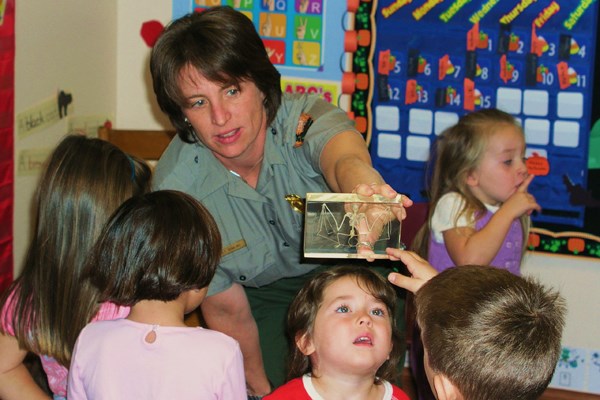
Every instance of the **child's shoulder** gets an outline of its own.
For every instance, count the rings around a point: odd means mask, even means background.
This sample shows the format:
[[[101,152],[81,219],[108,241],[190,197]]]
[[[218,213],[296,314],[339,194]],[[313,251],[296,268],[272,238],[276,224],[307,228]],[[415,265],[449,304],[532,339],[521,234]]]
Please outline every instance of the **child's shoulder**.
[[[395,385],[391,384],[392,390],[392,395],[391,400],[410,400],[409,396],[401,389]]]
[[[441,205],[447,206],[449,205],[460,204],[465,201],[465,197],[460,193],[458,192],[453,191],[446,193],[441,196],[438,201],[438,205],[443,204]]]
[[[303,383],[302,378],[296,378],[287,382],[273,391],[273,392],[263,398],[265,400],[311,400],[311,398],[306,391]]]
[[[91,321],[113,320],[127,317],[130,311],[130,307],[126,306],[120,306],[116,304],[109,302],[103,302],[100,306],[96,314]]]
[[[194,334],[200,336],[204,339],[213,341],[214,342],[220,342],[228,346],[239,346],[238,342],[233,338],[223,333],[218,331],[200,327],[194,328]]]

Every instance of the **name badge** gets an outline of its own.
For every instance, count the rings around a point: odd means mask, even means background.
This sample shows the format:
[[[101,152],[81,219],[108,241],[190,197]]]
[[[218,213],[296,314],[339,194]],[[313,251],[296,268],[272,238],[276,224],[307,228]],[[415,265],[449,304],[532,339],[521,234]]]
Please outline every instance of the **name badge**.
[[[246,243],[244,239],[241,239],[223,248],[222,252],[222,256],[225,256],[231,253],[241,249],[247,247]]]

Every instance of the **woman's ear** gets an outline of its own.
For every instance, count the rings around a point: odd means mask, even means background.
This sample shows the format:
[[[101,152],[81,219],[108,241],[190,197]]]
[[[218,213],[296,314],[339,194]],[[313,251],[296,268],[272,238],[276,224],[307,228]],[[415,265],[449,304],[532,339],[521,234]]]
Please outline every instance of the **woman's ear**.
[[[440,374],[435,374],[432,381],[432,389],[435,395],[437,400],[463,400],[463,396],[453,383],[444,375]]]
[[[306,356],[310,356],[313,352],[314,354],[315,349],[309,334],[306,331],[305,333],[297,335],[295,340],[297,348]]]

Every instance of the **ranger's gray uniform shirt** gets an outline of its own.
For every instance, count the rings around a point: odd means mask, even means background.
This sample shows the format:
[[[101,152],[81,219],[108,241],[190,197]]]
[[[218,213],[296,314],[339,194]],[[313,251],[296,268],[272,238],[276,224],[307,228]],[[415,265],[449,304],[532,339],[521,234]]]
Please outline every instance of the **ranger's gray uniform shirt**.
[[[252,188],[225,168],[206,147],[199,143],[188,144],[175,137],[157,164],[153,180],[154,190],[169,189],[183,191],[195,197],[209,210],[219,226],[223,244],[223,257],[209,288],[208,296],[227,290],[234,282],[251,287],[261,287],[282,278],[303,275],[319,265],[301,263],[302,248],[303,214],[293,210],[285,196],[293,193],[304,199],[307,192],[326,192],[330,191],[321,173],[319,161],[323,148],[332,137],[343,131],[356,131],[352,121],[348,119],[345,112],[315,96],[284,94],[281,106],[273,123],[267,128],[265,153],[256,190]],[[297,136],[296,132],[301,114],[307,114],[314,120],[303,138]]]

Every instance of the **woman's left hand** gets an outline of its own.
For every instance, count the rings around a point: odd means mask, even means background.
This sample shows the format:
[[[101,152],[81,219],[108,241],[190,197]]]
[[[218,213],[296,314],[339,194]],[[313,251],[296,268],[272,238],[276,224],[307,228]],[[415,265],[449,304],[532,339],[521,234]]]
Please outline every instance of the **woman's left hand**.
[[[365,203],[361,205],[359,210],[354,210],[354,213],[358,213],[365,218],[359,218],[357,222],[357,252],[367,257],[368,262],[374,259],[368,256],[373,253],[374,244],[379,238],[384,226],[393,219],[395,218],[401,221],[406,218],[406,212],[405,207],[412,206],[412,202],[408,197],[398,194],[389,184],[383,184],[373,183],[371,184],[357,184],[352,192],[360,196],[369,197],[377,194],[390,199],[395,199],[400,196],[401,206],[383,207],[379,204],[369,203]]]
[[[379,194],[387,198],[393,199],[400,194],[395,190],[388,184],[372,183],[368,184],[362,183],[355,186],[352,192],[362,196],[371,196],[375,194]],[[405,208],[410,207],[413,203],[413,201],[405,195],[401,195],[401,201],[403,206],[401,215],[399,215],[399,219],[402,220],[406,218],[406,213]]]

